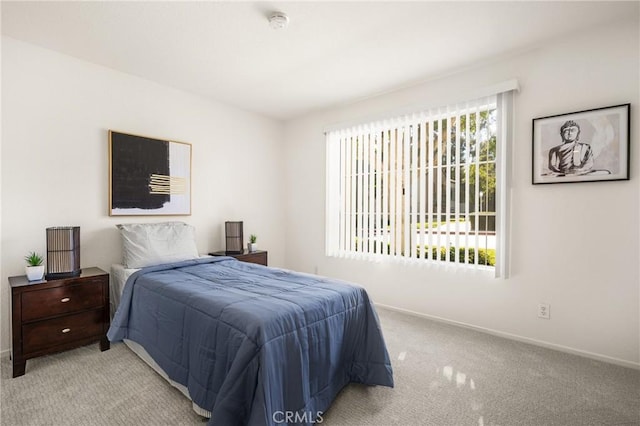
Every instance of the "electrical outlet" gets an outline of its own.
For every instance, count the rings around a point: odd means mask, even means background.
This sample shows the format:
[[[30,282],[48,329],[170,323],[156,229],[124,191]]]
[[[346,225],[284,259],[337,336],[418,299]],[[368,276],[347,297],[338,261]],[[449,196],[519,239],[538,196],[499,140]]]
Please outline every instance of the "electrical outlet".
[[[538,318],[546,319],[550,319],[550,305],[547,303],[541,303],[539,304],[538,305]]]

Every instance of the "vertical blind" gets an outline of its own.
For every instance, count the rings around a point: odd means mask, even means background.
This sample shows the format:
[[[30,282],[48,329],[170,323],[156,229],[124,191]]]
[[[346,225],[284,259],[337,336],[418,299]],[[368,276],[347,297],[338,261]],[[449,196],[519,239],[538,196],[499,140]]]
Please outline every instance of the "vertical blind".
[[[428,109],[392,118],[330,131],[326,135],[327,159],[327,207],[326,252],[328,256],[374,258],[385,257],[428,262],[449,262],[483,268],[495,266],[497,240],[496,231],[496,217],[501,198],[496,192],[501,187],[497,181],[497,164],[501,123],[497,108],[499,95],[435,109]]]

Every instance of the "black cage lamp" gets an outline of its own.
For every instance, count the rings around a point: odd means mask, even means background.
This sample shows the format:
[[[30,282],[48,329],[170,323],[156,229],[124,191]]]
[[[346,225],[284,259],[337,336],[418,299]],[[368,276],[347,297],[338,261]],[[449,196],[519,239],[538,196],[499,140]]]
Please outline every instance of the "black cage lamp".
[[[225,227],[226,247],[225,249],[227,254],[236,254],[243,253],[243,221],[225,221]]]
[[[80,226],[66,226],[64,227],[51,227],[46,229],[47,251],[47,273],[45,277],[48,280],[62,278],[79,276],[81,272],[80,263]]]

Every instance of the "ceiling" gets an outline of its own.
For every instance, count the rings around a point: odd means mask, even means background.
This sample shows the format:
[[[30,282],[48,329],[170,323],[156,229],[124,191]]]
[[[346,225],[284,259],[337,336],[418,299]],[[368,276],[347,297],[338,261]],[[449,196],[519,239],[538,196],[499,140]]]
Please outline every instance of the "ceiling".
[[[404,87],[482,62],[521,52],[571,33],[625,19],[638,19],[638,2],[477,2],[334,2],[312,1],[286,2],[123,2],[113,1],[89,2],[23,2],[1,1],[2,34],[166,85],[278,119],[287,120],[315,110],[352,102],[381,93]],[[273,10],[289,14],[291,24],[284,30],[271,29],[266,18]]]

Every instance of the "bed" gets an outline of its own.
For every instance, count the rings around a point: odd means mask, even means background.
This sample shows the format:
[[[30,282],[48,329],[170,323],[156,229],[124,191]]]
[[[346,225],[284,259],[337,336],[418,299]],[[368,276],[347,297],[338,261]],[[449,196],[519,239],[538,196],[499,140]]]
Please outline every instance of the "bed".
[[[228,257],[196,257],[143,267],[137,272],[125,264],[121,276],[130,274],[125,284],[108,335],[112,342],[124,340],[140,355],[148,356],[158,371],[193,400],[196,411],[210,418],[210,425],[266,425],[280,423],[288,416],[298,424],[311,424],[328,409],[338,392],[350,382],[393,387],[392,369],[375,311],[363,287],[318,276],[242,262]]]

